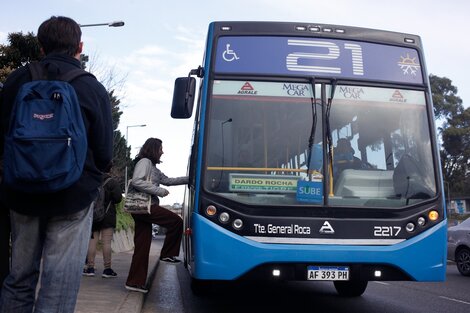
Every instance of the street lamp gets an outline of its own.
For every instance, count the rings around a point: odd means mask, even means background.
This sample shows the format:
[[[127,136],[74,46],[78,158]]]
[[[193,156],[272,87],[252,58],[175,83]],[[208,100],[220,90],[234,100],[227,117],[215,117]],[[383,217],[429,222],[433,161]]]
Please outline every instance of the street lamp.
[[[86,27],[103,26],[116,27],[121,27],[125,25],[126,24],[122,21],[115,21],[113,22],[104,23],[86,24],[79,24],[80,29],[81,28]],[[85,65],[88,61],[88,56],[84,54],[80,54],[80,63],[82,64],[82,68],[84,68],[87,66]]]
[[[136,127],[144,127],[147,125],[145,124],[141,124],[137,125],[132,125],[126,126],[126,137],[125,135],[126,146],[127,148],[128,142],[128,132],[129,128]],[[125,188],[127,188],[128,180],[128,168],[127,163],[126,161],[125,174]]]
[[[444,181],[444,183],[447,189],[446,200],[447,212],[449,215],[451,210],[450,187],[450,183],[448,181]]]
[[[79,24],[80,27],[87,27],[102,26],[117,27],[121,27],[125,25],[126,24],[122,21],[116,21],[107,23],[87,24]]]

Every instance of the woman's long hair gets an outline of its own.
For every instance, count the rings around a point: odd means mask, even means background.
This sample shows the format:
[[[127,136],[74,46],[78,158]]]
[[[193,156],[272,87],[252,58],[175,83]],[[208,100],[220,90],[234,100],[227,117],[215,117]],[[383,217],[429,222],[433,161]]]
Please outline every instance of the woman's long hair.
[[[160,158],[160,149],[162,145],[162,141],[160,139],[156,138],[148,138],[143,145],[135,159],[135,162],[139,162],[138,161],[143,158],[147,158],[150,159],[153,164],[157,164],[161,163]]]

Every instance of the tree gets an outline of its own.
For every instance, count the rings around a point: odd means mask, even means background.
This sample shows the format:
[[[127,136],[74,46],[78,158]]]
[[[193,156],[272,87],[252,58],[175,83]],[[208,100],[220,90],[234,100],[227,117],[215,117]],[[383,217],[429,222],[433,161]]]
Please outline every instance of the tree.
[[[109,92],[110,101],[112,109],[113,129],[114,130],[113,137],[113,162],[112,175],[119,178],[119,182],[124,189],[124,175],[126,164],[128,165],[130,161],[130,148],[128,147],[124,137],[118,129],[120,118],[120,116],[124,113],[119,109],[120,101],[114,94],[114,90]]]
[[[439,132],[441,139],[441,163],[444,179],[448,183],[453,195],[464,195],[470,193],[470,187],[469,183],[470,175],[469,159],[470,155],[470,109],[464,109],[461,98],[457,96],[457,87],[453,86],[451,80],[447,78],[441,78],[430,74],[430,79],[435,117],[443,123],[439,128]]]
[[[116,95],[116,90],[121,90],[124,85],[126,77],[118,74],[113,66],[104,66],[98,62],[98,57],[95,55],[90,58],[85,55],[81,56],[82,67],[86,68],[96,76],[108,91],[112,110],[113,129],[114,131],[113,138],[113,164],[112,175],[117,177],[124,191],[124,176],[126,165],[129,169],[131,163],[130,154],[131,151],[126,142],[124,137],[118,129],[120,122],[120,118],[123,113],[120,109],[121,101]]]
[[[451,117],[447,121],[447,127],[442,130],[442,148],[441,156],[443,159],[441,159],[444,178],[449,183],[454,194],[465,195],[470,193],[470,187],[469,183],[470,177],[470,165],[469,161],[470,153],[470,108],[468,108],[461,113]]]
[[[463,112],[462,99],[456,95],[458,91],[457,87],[453,86],[451,80],[445,77],[442,78],[431,74],[430,76],[429,76],[432,94],[432,99],[434,107],[434,112],[436,119],[447,119],[451,118],[456,115]]]
[[[25,35],[21,32],[16,33],[10,33],[8,36],[9,45],[0,45],[0,81],[5,81],[6,77],[15,69],[31,61],[37,61],[41,59],[41,55],[37,38],[34,34],[30,32]]]

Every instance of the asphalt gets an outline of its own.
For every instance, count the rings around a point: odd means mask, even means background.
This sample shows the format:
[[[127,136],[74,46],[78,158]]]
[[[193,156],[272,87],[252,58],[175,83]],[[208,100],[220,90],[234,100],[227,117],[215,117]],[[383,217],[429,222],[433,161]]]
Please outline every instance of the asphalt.
[[[75,313],[141,313],[146,297],[153,292],[158,292],[151,289],[152,284],[156,274],[159,262],[160,251],[163,243],[164,235],[159,235],[152,242],[151,249],[149,255],[149,266],[146,287],[150,289],[148,294],[144,294],[139,292],[129,291],[125,288],[125,284],[133,253],[133,250],[112,254],[112,268],[119,275],[114,278],[102,278],[101,275],[103,268],[102,254],[99,250],[95,260],[96,272],[96,276],[92,277],[82,276],[81,283],[76,306]],[[448,265],[455,264],[453,261],[448,260]]]
[[[112,268],[117,273],[117,277],[113,278],[102,278],[103,262],[101,251],[97,251],[95,262],[96,274],[94,277],[90,277],[82,276],[75,312],[76,313],[141,313],[146,294],[125,289],[125,284],[133,253],[133,249],[125,252],[113,253],[112,258]],[[149,267],[146,286],[150,288],[158,266],[161,247],[163,242],[163,236],[158,236],[152,242],[151,249],[149,255]]]

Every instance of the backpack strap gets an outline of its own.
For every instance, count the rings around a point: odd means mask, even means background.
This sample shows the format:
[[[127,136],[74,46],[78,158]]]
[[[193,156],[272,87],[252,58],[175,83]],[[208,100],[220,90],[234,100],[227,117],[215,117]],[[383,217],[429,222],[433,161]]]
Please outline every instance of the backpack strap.
[[[111,201],[109,201],[107,206],[105,210],[105,216],[107,214],[111,205]]]
[[[47,74],[45,69],[43,65],[38,62],[32,62],[27,64],[29,70],[33,81],[36,80],[47,80]]]
[[[113,178],[111,177],[109,177],[103,182],[102,187],[103,188],[105,193],[105,197],[104,202],[106,199],[106,189],[105,187],[108,182]],[[111,205],[112,200],[109,200],[105,210],[105,214],[107,213]]]
[[[81,76],[85,76],[88,75],[94,77],[96,77],[94,75],[82,69],[78,69],[78,68],[69,71],[59,76],[59,79],[70,83],[71,82],[75,79]]]
[[[112,178],[113,177],[108,177],[104,182],[102,185],[104,187]]]

